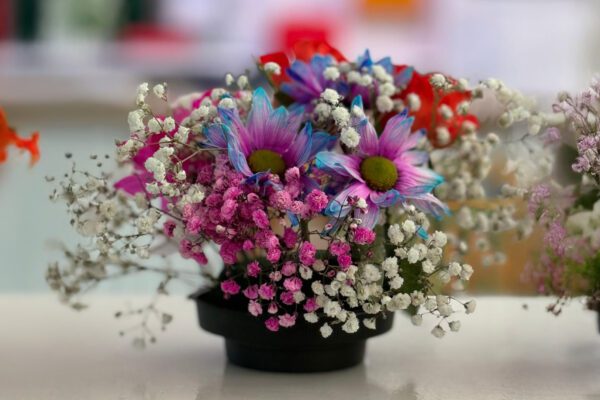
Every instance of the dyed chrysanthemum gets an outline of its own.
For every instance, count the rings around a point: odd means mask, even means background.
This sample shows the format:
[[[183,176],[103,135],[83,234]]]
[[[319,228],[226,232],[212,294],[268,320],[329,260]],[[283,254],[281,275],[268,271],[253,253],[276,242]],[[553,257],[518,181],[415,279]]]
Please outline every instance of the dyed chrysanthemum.
[[[300,131],[303,120],[303,111],[300,107],[291,112],[282,107],[273,109],[270,101],[265,91],[261,87],[253,93],[252,106],[245,124],[240,118],[235,109],[218,108],[223,124],[209,127],[205,133],[209,145],[228,149],[229,158],[234,168],[248,178],[269,172],[281,176],[291,167],[301,167],[314,157],[316,153],[326,148],[329,142],[335,138],[325,133],[313,132],[310,123],[306,123]]]
[[[348,214],[351,208],[347,200],[351,197],[363,198],[367,204],[367,215],[357,217],[362,218],[364,226],[371,227],[376,224],[380,208],[389,207],[400,201],[409,201],[425,211],[438,215],[444,214],[448,208],[430,192],[442,182],[443,178],[430,169],[422,167],[428,160],[427,153],[413,149],[425,134],[423,130],[411,134],[412,119],[405,111],[391,118],[387,123],[380,138],[378,137],[374,127],[365,116],[351,122],[361,136],[357,153],[349,155],[327,152],[317,153],[316,162],[317,167],[330,173],[345,178],[349,181],[346,188],[331,201],[325,211],[326,214],[335,217],[342,217]],[[357,96],[352,105],[362,108],[362,99]]]
[[[318,99],[323,91],[327,88],[341,89],[340,85],[332,80],[326,78],[324,73],[327,67],[334,65],[334,59],[330,56],[325,56],[317,54],[312,57],[308,62],[298,60],[294,61],[286,71],[287,75],[289,76],[290,80],[281,84],[280,90],[295,102],[302,104],[309,104],[313,99]]]

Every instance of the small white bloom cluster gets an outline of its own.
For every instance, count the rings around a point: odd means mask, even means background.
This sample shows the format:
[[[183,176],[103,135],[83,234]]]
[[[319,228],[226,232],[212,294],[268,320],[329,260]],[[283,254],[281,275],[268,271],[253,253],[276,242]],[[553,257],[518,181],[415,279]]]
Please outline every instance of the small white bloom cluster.
[[[276,75],[280,75],[282,71],[280,65],[274,62],[266,62],[263,67],[266,73]]]
[[[361,87],[361,90],[366,90],[369,94],[365,99],[373,99],[376,112],[383,114],[402,110],[406,105],[400,100],[393,97],[404,88],[396,86],[392,75],[381,65],[377,63],[369,67],[360,68],[356,63],[342,62],[326,67],[322,76],[329,81],[341,81],[350,86],[355,85]],[[345,99],[333,88],[326,88],[318,99],[314,101],[313,122],[316,128],[325,130],[333,124],[338,130],[341,142],[350,150],[358,146],[360,137],[356,131],[348,128],[352,117],[363,117],[354,113],[362,110],[349,110],[347,104],[353,99],[349,98]],[[341,102],[346,100],[346,106]]]
[[[442,200],[464,200],[482,198],[486,196],[483,184],[488,175],[492,165],[492,152],[499,141],[498,136],[491,132],[482,140],[473,132],[459,136],[451,147],[439,150],[433,151],[431,155],[431,161],[436,171],[445,177],[446,181],[436,188],[436,195]]]
[[[390,225],[387,232],[387,240],[393,247],[393,254],[382,259],[365,259],[356,265],[352,265],[344,272],[338,272],[328,285],[316,280],[311,285],[311,289],[316,298],[316,302],[322,309],[322,313],[310,312],[304,314],[304,319],[311,323],[321,323],[320,332],[325,338],[332,334],[334,326],[339,324],[342,330],[349,333],[357,331],[361,325],[368,329],[375,329],[379,320],[386,317],[386,313],[411,309],[413,314],[412,321],[417,325],[421,324],[424,315],[431,315],[438,319],[434,335],[445,326],[451,331],[457,331],[461,325],[457,320],[448,320],[461,308],[468,313],[474,311],[474,302],[462,303],[454,298],[436,293],[432,282],[437,279],[445,284],[454,279],[461,280],[469,280],[473,272],[471,265],[454,262],[447,265],[442,264],[443,248],[448,243],[448,238],[443,232],[437,231],[429,235],[425,233],[428,223],[426,215],[418,211],[411,205],[400,206],[398,222]],[[418,287],[405,288],[405,276],[409,274],[413,275],[417,264],[420,268]],[[326,267],[320,268],[313,269],[327,271]],[[460,305],[454,309],[453,304]]]

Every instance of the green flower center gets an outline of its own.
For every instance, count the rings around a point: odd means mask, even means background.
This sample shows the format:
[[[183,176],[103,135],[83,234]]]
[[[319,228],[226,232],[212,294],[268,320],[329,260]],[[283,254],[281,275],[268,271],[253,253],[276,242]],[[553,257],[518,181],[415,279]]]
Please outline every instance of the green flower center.
[[[369,187],[374,190],[382,192],[388,191],[394,187],[398,179],[398,172],[396,167],[393,162],[386,158],[378,156],[372,156],[374,157],[369,157],[363,160],[360,166],[361,175]]]
[[[285,161],[283,159],[279,154],[270,150],[257,150],[250,154],[247,160],[250,168],[254,173],[265,172],[270,170],[271,174],[283,175],[286,169]]]

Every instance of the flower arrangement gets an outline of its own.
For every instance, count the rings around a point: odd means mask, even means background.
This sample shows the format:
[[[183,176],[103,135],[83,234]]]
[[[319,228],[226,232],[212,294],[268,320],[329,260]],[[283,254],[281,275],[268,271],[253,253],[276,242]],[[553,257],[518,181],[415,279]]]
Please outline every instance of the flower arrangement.
[[[553,109],[557,117],[555,125],[550,127],[546,133],[546,142],[555,146],[563,144],[566,155],[563,159],[569,160],[573,173],[561,182],[551,180],[534,185],[527,192],[528,206],[529,210],[543,230],[544,236],[543,248],[539,257],[528,265],[525,274],[526,278],[536,283],[538,290],[541,294],[557,296],[557,300],[547,308],[558,316],[562,310],[562,306],[575,296],[584,296],[587,307],[593,310],[600,311],[600,156],[600,81],[595,78],[590,86],[577,95],[571,95],[565,92],[559,94]],[[567,170],[561,163],[558,166],[561,171]]]
[[[477,303],[452,296],[444,286],[469,280],[474,269],[461,258],[467,253],[465,238],[431,228],[454,219],[464,231],[490,233],[529,226],[529,216],[517,223],[510,207],[500,206],[477,210],[467,202],[488,197],[482,185],[491,168],[491,155],[500,139],[496,133],[479,131],[486,121],[471,111],[476,100],[491,97],[497,102],[493,128],[508,129],[523,121],[532,136],[552,121],[535,110],[532,102],[495,79],[488,80],[471,89],[466,81],[437,73],[422,74],[405,65],[394,65],[389,58],[373,61],[368,51],[352,62],[326,43],[300,42],[292,51],[259,57],[258,68],[273,88],[273,97],[262,87],[253,88],[247,75],[225,77],[225,86],[170,100],[166,84],[139,85],[135,110],[128,114],[130,137],[117,143],[117,160],[132,173],[117,180],[111,173],[82,171],[75,164],[51,195],[65,202],[75,229],[88,240],[74,249],[65,249],[66,263],[50,263],[46,277],[51,288],[77,310],[85,307],[81,297],[101,282],[141,272],[161,275],[156,295],[167,294],[169,285],[175,280],[218,288],[221,298],[245,309],[271,332],[292,329],[301,320],[328,338],[336,329],[349,333],[376,328],[378,321],[395,311],[407,311],[416,326],[427,316],[435,319],[431,333],[438,338],[461,327],[456,312],[473,313]],[[149,327],[153,317],[163,329],[173,316],[156,308],[157,295],[149,306],[116,313],[117,317],[143,315],[135,343],[142,345],[155,337]],[[197,265],[193,269],[171,265],[167,255],[171,249]],[[523,191],[507,184],[500,197],[523,197]],[[518,164],[510,172],[521,178],[528,176]],[[447,202],[459,211],[451,215]],[[215,273],[214,264],[224,265]]]

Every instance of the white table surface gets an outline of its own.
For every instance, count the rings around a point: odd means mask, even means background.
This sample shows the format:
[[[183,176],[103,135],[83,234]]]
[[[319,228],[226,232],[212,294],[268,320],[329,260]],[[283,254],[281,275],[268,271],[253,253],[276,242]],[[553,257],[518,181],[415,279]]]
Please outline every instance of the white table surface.
[[[375,399],[416,400],[429,399],[452,400],[523,399],[600,400],[600,335],[597,331],[595,315],[574,301],[558,319],[543,311],[548,299],[487,297],[479,298],[477,312],[462,319],[462,331],[439,340],[429,334],[429,327],[413,327],[407,319],[398,318],[393,330],[384,336],[369,340],[366,364],[350,369],[331,373],[295,375],[258,372],[230,365],[226,362],[221,338],[201,331],[197,325],[194,304],[176,296],[163,304],[176,314],[169,331],[158,336],[158,343],[143,351],[135,350],[128,339],[120,338],[117,333],[123,326],[111,315],[126,302],[123,297],[94,297],[91,308],[78,314],[62,306],[51,295],[0,295],[0,399],[54,399],[58,400],[109,399],[198,399]],[[528,311],[522,308],[523,303],[530,305]]]

